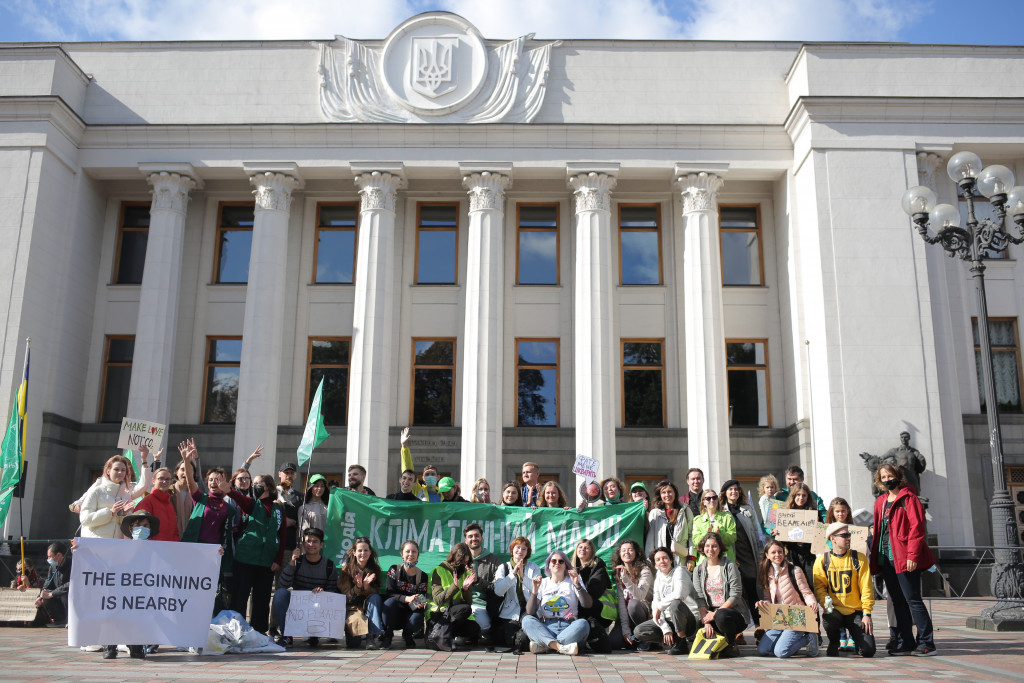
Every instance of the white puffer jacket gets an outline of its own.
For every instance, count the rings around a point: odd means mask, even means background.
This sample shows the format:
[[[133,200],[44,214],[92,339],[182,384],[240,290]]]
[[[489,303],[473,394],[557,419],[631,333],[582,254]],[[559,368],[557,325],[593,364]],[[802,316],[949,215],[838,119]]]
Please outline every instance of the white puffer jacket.
[[[117,498],[135,498],[147,490],[151,480],[151,473],[148,468],[143,468],[143,477],[130,491],[124,483],[118,483],[104,477],[97,480],[81,500],[80,522],[82,527],[81,537],[112,538],[123,538],[119,526],[119,519],[111,509]]]

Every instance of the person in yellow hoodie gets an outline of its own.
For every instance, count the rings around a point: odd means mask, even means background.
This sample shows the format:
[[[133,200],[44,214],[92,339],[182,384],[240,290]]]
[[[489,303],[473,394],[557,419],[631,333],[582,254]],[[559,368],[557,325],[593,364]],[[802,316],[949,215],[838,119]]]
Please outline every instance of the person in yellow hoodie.
[[[444,499],[438,489],[439,477],[436,468],[432,465],[427,465],[423,471],[422,483],[418,481],[414,482],[411,490],[411,494],[425,502],[440,502]],[[407,447],[410,439],[410,428],[406,427],[402,432],[400,437],[401,445],[401,469],[402,473],[408,470],[415,470],[411,450]]]
[[[842,522],[834,522],[826,528],[826,538],[831,541],[832,550],[816,558],[813,568],[814,592],[819,603],[825,608],[824,619],[825,630],[829,641],[826,656],[838,656],[840,643],[840,631],[844,628],[848,630],[862,656],[868,658],[873,656],[876,651],[871,615],[874,605],[874,595],[868,558],[863,554],[851,549],[851,536],[848,525]],[[828,608],[829,597],[832,607]]]

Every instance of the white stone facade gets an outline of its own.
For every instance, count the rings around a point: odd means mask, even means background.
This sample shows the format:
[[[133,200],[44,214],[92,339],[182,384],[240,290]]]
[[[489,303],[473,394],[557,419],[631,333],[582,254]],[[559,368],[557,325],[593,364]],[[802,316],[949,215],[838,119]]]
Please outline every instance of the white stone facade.
[[[889,450],[905,428],[930,463],[922,485],[933,502],[931,531],[948,546],[990,542],[985,500],[991,494],[971,332],[975,296],[966,267],[922,243],[899,207],[904,189],[926,181],[947,203],[957,200],[943,165],[954,151],[969,149],[1024,176],[1024,48],[843,44],[490,40],[452,14],[416,16],[383,41],[0,44],[0,310],[6,323],[0,359],[0,411],[6,416],[22,370],[24,337],[32,336],[26,533],[57,538],[74,527],[62,511],[115,450],[117,427],[101,421],[109,338],[135,337],[128,404],[135,417],[169,422],[172,442],[195,434],[205,464],[235,466],[260,442],[267,448],[261,472],[293,458],[307,411],[311,339],[343,339],[350,344],[346,421],[314,455],[314,469],[339,477],[351,463],[368,467],[368,484],[382,494],[396,488],[399,429],[412,421],[415,340],[454,340],[451,425],[413,427],[416,463],[434,462],[460,479],[466,497],[475,477],[486,476],[495,490],[531,459],[575,489],[569,470],[576,452],[598,458],[603,475],[682,479],[689,466],[702,466],[715,487],[728,476],[751,477],[801,463],[815,491],[870,506],[868,474],[857,454]],[[520,426],[517,415],[517,340],[557,340],[557,426]],[[662,426],[624,427],[623,339],[661,344]],[[757,340],[766,358],[766,425],[731,428],[726,342]],[[339,203],[358,207],[352,284],[315,283],[319,207]],[[457,207],[455,283],[417,283],[420,210],[439,201]],[[518,284],[520,207],[550,204],[557,223],[556,284]],[[760,281],[747,287],[722,284],[721,207],[757,207]],[[651,284],[623,284],[620,211],[635,204],[657,209],[657,279]],[[204,420],[210,338],[241,338],[236,423],[211,425]],[[255,204],[247,283],[215,283],[221,206]],[[116,284],[123,207],[152,205],[142,283]],[[1024,308],[1024,274],[1013,246],[1007,259],[991,263],[987,272],[990,315],[1016,321]],[[1007,464],[1024,465],[1024,418],[1003,415]]]

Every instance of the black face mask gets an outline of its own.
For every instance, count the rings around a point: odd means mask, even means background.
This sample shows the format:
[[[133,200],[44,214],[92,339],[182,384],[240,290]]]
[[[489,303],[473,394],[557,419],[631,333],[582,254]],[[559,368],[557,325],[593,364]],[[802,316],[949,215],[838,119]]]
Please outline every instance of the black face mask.
[[[897,480],[893,479],[891,480],[887,480],[882,482],[885,488],[891,491],[896,489],[898,484]]]
[[[258,500],[262,497],[266,490],[264,486],[256,484],[258,485],[253,485],[252,489],[253,497]]]

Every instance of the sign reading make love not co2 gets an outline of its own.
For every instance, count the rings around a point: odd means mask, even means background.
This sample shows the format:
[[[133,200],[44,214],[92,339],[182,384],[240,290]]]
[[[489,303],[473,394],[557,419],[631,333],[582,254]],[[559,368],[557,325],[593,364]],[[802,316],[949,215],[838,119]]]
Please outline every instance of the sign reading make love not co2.
[[[160,448],[166,431],[166,425],[133,418],[125,417],[122,421],[117,447],[123,449],[132,449],[136,450],[144,446],[154,453]]]

